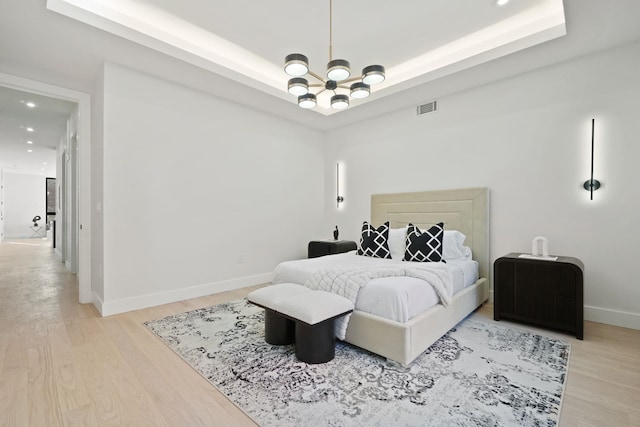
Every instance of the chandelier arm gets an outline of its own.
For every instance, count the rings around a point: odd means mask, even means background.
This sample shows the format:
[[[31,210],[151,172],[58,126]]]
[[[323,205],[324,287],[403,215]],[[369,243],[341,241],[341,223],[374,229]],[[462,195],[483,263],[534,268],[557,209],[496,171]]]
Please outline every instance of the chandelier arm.
[[[348,78],[351,72],[349,62],[343,59],[333,60],[333,1],[329,0],[329,62],[327,66],[327,74],[326,78],[309,70],[309,62],[306,56],[299,54],[290,54],[285,57],[285,72],[296,78],[289,80],[288,87],[291,94],[299,93],[306,88],[307,92],[298,96],[298,105],[303,108],[312,108],[318,105],[316,97],[326,91],[335,93],[331,98],[331,107],[335,109],[343,109],[349,106],[349,95],[355,99],[366,98],[371,92],[370,86],[385,80],[385,71],[382,65],[371,65],[364,68],[362,76]],[[306,78],[301,78],[307,74],[320,82],[320,84],[309,84]],[[314,95],[309,89],[320,90]],[[338,93],[346,90],[347,94]]]
[[[329,24],[330,22],[329,37],[329,62],[333,61],[332,60],[332,0],[330,0],[330,17]]]
[[[310,75],[318,80],[319,80],[324,83],[325,83],[325,79],[323,78],[319,75],[315,73],[310,70],[308,72],[309,76]]]

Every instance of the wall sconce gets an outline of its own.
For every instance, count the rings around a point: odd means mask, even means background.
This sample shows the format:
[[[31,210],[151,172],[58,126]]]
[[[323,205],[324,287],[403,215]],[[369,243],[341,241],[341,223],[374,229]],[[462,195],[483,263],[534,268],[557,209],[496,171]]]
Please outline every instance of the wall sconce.
[[[340,168],[339,163],[337,163],[337,167],[336,172],[337,170],[336,181],[336,189],[337,199],[336,197],[337,204],[337,208],[341,207],[340,206],[340,203],[344,202],[344,197],[340,195]]]
[[[591,175],[590,179],[584,182],[583,186],[585,190],[590,191],[590,200],[593,200],[593,192],[599,189],[601,185],[599,181],[594,179],[594,135],[595,119],[592,119],[592,124],[591,147]]]

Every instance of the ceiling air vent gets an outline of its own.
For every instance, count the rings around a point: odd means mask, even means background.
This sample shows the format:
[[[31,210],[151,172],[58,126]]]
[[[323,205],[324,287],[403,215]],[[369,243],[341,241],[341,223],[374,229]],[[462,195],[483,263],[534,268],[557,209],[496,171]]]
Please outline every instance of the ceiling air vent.
[[[437,112],[438,108],[438,102],[439,101],[435,100],[418,106],[417,109],[417,116],[421,116],[427,114]]]

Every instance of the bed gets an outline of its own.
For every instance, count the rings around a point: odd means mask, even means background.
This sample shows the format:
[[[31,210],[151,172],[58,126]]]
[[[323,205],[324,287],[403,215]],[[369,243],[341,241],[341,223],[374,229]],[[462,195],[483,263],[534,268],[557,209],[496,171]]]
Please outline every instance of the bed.
[[[404,318],[388,313],[356,308],[350,318],[343,340],[406,366],[433,343],[488,299],[489,267],[489,194],[486,188],[463,189],[409,193],[371,195],[371,224],[378,225],[388,221],[391,229],[400,229],[411,223],[423,230],[442,221],[446,230],[456,230],[467,236],[463,244],[472,250],[473,262],[448,262],[446,268],[468,272],[476,270],[472,273],[454,273],[461,276],[463,284],[456,284],[457,290],[446,307],[436,299],[424,309],[418,306],[407,308],[415,312]],[[289,282],[303,284],[314,271],[327,266],[344,265],[351,262],[360,267],[371,262],[370,258],[349,253],[282,263],[275,270],[273,283]],[[398,277],[395,284],[399,289],[414,288],[416,278]],[[434,298],[434,295],[420,294],[421,298],[412,298],[421,301]],[[367,298],[361,291],[358,300]],[[393,264],[398,262],[391,260],[379,260]],[[364,289],[375,287],[368,285]],[[389,292],[388,287],[382,292]]]

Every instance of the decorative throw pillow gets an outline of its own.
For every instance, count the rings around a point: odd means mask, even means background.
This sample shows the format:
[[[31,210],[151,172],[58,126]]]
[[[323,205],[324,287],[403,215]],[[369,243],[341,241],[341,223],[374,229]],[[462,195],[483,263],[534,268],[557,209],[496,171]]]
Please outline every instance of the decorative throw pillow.
[[[444,233],[442,258],[445,260],[468,259],[472,259],[472,253],[471,248],[464,246],[464,241],[466,240],[466,236],[458,230],[445,230]]]
[[[444,223],[439,223],[431,227],[427,230],[422,231],[417,227],[410,223],[407,230],[405,255],[404,256],[404,261],[425,262],[438,262],[442,261],[444,227]]]
[[[398,229],[390,228],[389,231],[388,240],[388,244],[390,251],[392,259],[397,260],[402,260],[404,256],[406,242],[406,238],[407,226],[402,228],[396,228]]]
[[[376,229],[366,221],[363,221],[362,232],[357,254],[360,255],[381,258],[391,258],[391,255],[388,244],[389,222],[386,222],[381,226]]]

